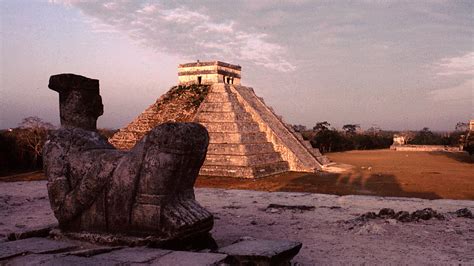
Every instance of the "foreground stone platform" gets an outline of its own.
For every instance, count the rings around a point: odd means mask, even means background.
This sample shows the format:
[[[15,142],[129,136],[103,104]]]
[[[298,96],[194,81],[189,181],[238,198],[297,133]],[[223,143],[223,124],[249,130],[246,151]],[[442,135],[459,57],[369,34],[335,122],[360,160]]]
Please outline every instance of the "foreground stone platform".
[[[0,256],[0,264],[4,263],[8,265],[121,265],[125,264],[150,265],[217,265],[225,262],[228,257],[226,254],[190,252],[166,250],[141,247],[111,249],[101,248],[81,250],[80,246],[75,246],[69,243],[37,238],[31,238],[22,240],[0,243],[0,249],[4,249],[14,245],[16,254],[8,257]],[[72,252],[60,252],[66,249],[76,249]],[[95,250],[97,254],[93,254]],[[2,251],[0,254],[6,253]]]
[[[187,265],[191,266],[210,265],[278,265],[289,264],[291,259],[297,254],[301,247],[302,243],[283,240],[243,240],[227,247],[223,247],[216,252],[206,250],[198,252],[167,250],[148,247],[118,247],[98,246],[94,244],[66,239],[54,240],[54,239],[34,237],[0,243],[0,265],[15,265],[120,265],[124,264],[151,265]]]
[[[219,248],[230,246],[247,235],[259,239],[289,239],[300,242],[304,245],[291,262],[306,265],[327,264],[474,264],[474,224],[472,219],[458,217],[452,213],[461,208],[474,209],[474,201],[460,200],[426,200],[414,198],[405,198],[365,196],[344,196],[304,193],[264,192],[237,190],[207,189],[197,188],[195,198],[215,216],[215,226],[211,232]],[[0,183],[0,242],[5,241],[9,233],[54,223],[55,219],[50,209],[46,191],[46,182],[42,181]],[[367,212],[378,212],[383,208],[391,208],[397,211],[406,211],[410,212],[426,208],[431,208],[442,214],[447,218],[443,220],[433,219],[405,223],[392,219],[373,219],[358,222],[356,218]],[[35,257],[56,255],[54,254],[30,254]],[[75,256],[78,261],[83,257]]]

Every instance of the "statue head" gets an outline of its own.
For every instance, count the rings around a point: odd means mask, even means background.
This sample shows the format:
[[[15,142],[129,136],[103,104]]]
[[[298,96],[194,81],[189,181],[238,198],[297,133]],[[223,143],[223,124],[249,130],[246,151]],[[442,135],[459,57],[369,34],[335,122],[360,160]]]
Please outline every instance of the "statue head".
[[[49,83],[48,87],[53,90],[59,92],[60,111],[61,125],[64,127],[75,127],[93,131],[97,129],[96,122],[97,122],[97,118],[103,114],[103,106],[101,97],[99,93],[99,80],[89,78],[73,74],[58,74],[50,77]]]

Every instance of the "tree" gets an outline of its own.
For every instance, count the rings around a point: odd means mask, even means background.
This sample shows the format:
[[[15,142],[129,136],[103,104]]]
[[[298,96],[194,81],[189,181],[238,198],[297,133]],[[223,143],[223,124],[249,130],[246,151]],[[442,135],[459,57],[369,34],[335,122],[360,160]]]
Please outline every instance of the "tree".
[[[322,131],[329,130],[330,125],[331,124],[326,121],[322,121],[324,122],[317,122],[315,126],[314,125],[313,130],[318,131]]]
[[[302,132],[307,130],[306,126],[302,125],[294,125],[292,126],[294,130],[294,131],[298,132]]]
[[[43,121],[37,117],[28,117],[23,119],[21,123],[19,124],[17,137],[19,143],[22,148],[33,153],[33,163],[36,167],[40,158],[41,158],[43,146],[46,140],[47,135],[48,131],[54,129],[54,126],[51,124]]]
[[[360,125],[356,124],[347,124],[343,126],[342,129],[346,134],[347,135],[351,136],[355,135],[358,128],[360,128]]]
[[[440,142],[440,138],[437,138],[435,135],[428,127],[424,127],[423,129],[418,132],[417,132],[412,141],[413,144],[422,145],[430,145],[441,144]]]
[[[376,125],[375,125],[371,127],[366,130],[367,133],[373,136],[376,136],[382,132],[381,128]]]
[[[468,123],[462,122],[458,122],[455,127],[455,131],[461,132],[465,132],[468,131]]]

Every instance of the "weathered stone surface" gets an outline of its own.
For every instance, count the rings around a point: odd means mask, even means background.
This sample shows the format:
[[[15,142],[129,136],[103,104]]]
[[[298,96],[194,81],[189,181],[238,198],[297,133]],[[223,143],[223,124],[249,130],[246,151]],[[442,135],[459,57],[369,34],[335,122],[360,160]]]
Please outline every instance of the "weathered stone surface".
[[[49,239],[43,238],[29,238],[27,239],[19,240],[0,243],[0,260],[8,259],[9,258],[23,254],[34,253],[34,254],[55,253],[70,250],[76,247],[76,245],[70,243],[55,241]]]
[[[367,221],[371,219],[394,219],[403,222],[410,222],[422,220],[428,220],[434,218],[441,220],[445,219],[444,215],[430,208],[426,208],[412,212],[411,214],[406,211],[400,211],[396,212],[390,208],[382,208],[377,215],[375,212],[368,212],[361,215],[354,220],[359,221]]]
[[[117,151],[97,133],[80,129],[62,129],[52,133],[44,149],[44,168],[49,181],[48,188],[52,208],[59,222],[60,228],[67,231],[116,232],[137,235],[158,235],[166,239],[181,237],[209,231],[212,227],[212,215],[199,205],[194,199],[193,185],[205,156],[208,138],[206,130],[199,124],[163,124],[153,130],[135,147],[129,152]]]
[[[60,111],[61,125],[68,127],[77,127],[89,130],[96,130],[96,122],[98,117],[103,114],[103,106],[101,97],[99,94],[99,80],[87,78],[79,75],[71,74],[59,74],[50,77],[49,84],[48,86],[59,93]]]
[[[39,255],[33,254],[31,255],[16,257],[8,261],[7,265],[17,265],[21,266],[28,265],[54,265],[58,266],[69,265],[85,266],[108,265],[116,265],[120,263],[114,263],[110,261],[100,259],[75,256],[69,256],[62,254],[57,254],[53,255],[49,254],[45,255]]]
[[[91,126],[66,120],[64,127],[50,134],[43,151],[45,173],[48,178],[48,190],[51,206],[62,230],[69,232],[110,233],[145,237],[150,236],[164,241],[189,238],[205,234],[213,227],[213,216],[195,201],[193,187],[200,168],[205,158],[209,139],[206,129],[197,123],[166,123],[154,128],[147,134],[129,151],[117,151],[107,140],[96,132],[88,130]],[[76,90],[81,87],[86,78],[73,75],[52,76],[50,87],[62,93]],[[63,110],[67,118],[69,111],[74,112],[73,121],[89,121],[98,117],[91,115],[95,110],[80,112],[68,107]],[[64,105],[76,107],[83,103],[84,98],[73,97]],[[93,109],[98,106],[85,105],[85,110],[89,107]]]
[[[467,208],[463,208],[458,210],[454,213],[458,216],[456,217],[472,218],[470,219],[474,218],[474,217],[471,211]]]
[[[153,265],[162,265],[185,266],[191,266],[218,265],[222,264],[227,257],[227,254],[209,253],[186,252],[184,251],[174,251],[164,256],[159,258],[151,263]]]
[[[57,224],[49,224],[51,225],[36,226],[38,227],[31,228],[27,228],[23,230],[11,233],[7,236],[8,240],[12,241],[13,240],[17,240],[34,237],[47,237],[52,229],[58,226]]]
[[[113,137],[109,139],[110,143],[119,149],[129,150],[147,133],[153,128],[165,122],[192,122],[193,118],[197,111],[202,101],[206,96],[209,90],[209,86],[205,85],[193,85],[189,86],[177,86],[173,87],[166,93],[159,98],[134,120],[126,126],[118,131]]]
[[[228,254],[231,258],[231,264],[248,265],[248,263],[253,263],[250,265],[285,265],[296,255],[297,255],[302,246],[302,243],[283,240],[245,240],[219,249],[218,252]]]
[[[126,248],[94,256],[93,258],[97,259],[117,262],[126,263],[148,263],[156,259],[164,256],[174,251],[169,250],[157,249],[149,248],[138,247],[134,248]]]

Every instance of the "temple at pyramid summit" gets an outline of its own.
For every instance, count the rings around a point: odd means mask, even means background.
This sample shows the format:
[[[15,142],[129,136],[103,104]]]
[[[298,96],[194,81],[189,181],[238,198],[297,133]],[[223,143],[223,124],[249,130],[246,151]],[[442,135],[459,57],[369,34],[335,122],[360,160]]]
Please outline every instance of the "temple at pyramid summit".
[[[120,149],[130,149],[148,132],[157,125],[167,122],[197,122],[205,126],[209,132],[210,140],[206,158],[199,175],[232,177],[241,178],[256,178],[289,171],[314,172],[322,169],[329,164],[329,160],[313,147],[279,117],[264,103],[263,99],[257,96],[252,88],[241,85],[241,66],[226,63],[218,61],[204,62],[198,62],[180,64],[178,68],[178,85],[173,87],[158,99],[134,120],[115,134],[109,140],[114,146]]]

